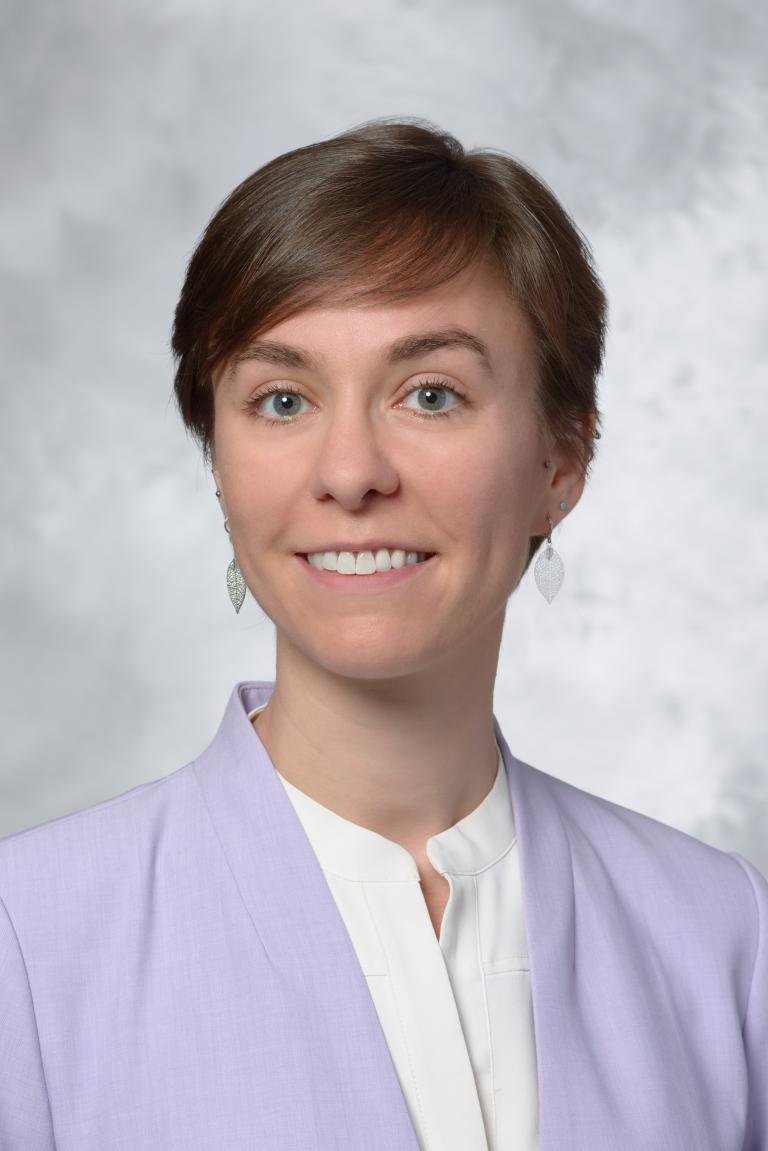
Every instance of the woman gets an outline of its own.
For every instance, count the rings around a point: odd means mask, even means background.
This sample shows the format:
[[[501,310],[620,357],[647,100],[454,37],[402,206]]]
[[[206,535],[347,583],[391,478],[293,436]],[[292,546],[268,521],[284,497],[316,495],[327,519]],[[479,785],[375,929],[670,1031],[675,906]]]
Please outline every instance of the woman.
[[[176,392],[182,416],[206,452],[233,551],[226,586],[238,612],[247,588],[276,626],[276,680],[236,684],[213,742],[192,764],[110,800],[6,839],[0,846],[0,1140],[2,1150],[323,1151],[532,1151],[765,1151],[768,1145],[768,884],[749,862],[551,777],[513,756],[493,712],[493,689],[507,603],[536,555],[535,580],[550,603],[563,576],[551,533],[581,498],[600,425],[595,386],[602,364],[606,303],[587,245],[550,190],[526,168],[500,152],[472,151],[423,122],[381,120],[276,158],[239,185],[214,216],[190,262],[175,318]]]

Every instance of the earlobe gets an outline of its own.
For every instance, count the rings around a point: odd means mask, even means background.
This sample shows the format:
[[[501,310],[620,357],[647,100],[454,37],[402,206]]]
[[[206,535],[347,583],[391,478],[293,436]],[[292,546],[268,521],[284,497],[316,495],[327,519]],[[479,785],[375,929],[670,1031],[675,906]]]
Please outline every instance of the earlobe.
[[[223,513],[226,517],[226,510],[224,505],[222,502],[222,491],[220,486],[220,482],[215,470],[213,470],[212,473],[216,485],[215,494]],[[226,519],[225,524],[226,526]]]
[[[549,472],[550,491],[552,495],[559,495],[561,500],[566,498],[568,507],[572,509],[581,497],[586,480],[586,476],[582,471],[577,471],[574,461],[559,456],[555,450],[552,456],[544,460],[543,465]]]

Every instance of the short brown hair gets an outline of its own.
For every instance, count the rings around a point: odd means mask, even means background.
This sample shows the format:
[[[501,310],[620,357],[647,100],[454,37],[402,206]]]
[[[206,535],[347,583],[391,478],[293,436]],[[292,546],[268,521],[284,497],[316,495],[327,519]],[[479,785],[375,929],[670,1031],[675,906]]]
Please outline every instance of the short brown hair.
[[[427,121],[415,118],[380,118],[274,158],[240,183],[212,216],[190,260],[174,318],[171,345],[176,362],[175,395],[183,419],[210,464],[214,425],[213,374],[261,332],[312,305],[359,302],[365,299],[399,300],[440,285],[487,255],[496,261],[513,299],[529,317],[537,339],[538,373],[535,401],[540,424],[588,477],[601,422],[595,386],[602,367],[608,305],[587,241],[548,186],[524,164],[496,149],[465,150],[456,138]],[[544,538],[532,537],[526,569]]]

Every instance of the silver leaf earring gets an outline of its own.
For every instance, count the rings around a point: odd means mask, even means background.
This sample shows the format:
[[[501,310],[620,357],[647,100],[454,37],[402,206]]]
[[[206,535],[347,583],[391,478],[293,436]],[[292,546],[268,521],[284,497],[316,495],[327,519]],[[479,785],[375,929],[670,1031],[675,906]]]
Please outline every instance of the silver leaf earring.
[[[246,586],[245,581],[234,555],[228,567],[226,577],[228,592],[236,613],[238,614],[244,600],[246,592]],[[229,527],[228,518],[224,519],[224,529],[229,535]],[[216,494],[217,498],[221,498],[221,491],[217,489]]]
[[[227,570],[227,585],[231,601],[235,609],[238,614],[244,600],[246,592],[246,586],[244,578],[235,558],[233,557]]]
[[[553,525],[551,519],[547,516],[549,527],[546,546],[536,562],[534,570],[535,581],[540,591],[550,605],[563,583],[564,575],[564,565],[560,555],[553,549],[551,540]],[[559,505],[561,510],[566,510],[568,506],[564,499]]]

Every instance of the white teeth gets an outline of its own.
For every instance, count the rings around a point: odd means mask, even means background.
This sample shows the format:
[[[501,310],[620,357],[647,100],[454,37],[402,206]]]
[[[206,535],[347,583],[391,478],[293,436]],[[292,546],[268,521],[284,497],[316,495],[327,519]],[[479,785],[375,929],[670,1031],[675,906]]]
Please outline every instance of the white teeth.
[[[428,553],[418,552],[407,552],[401,548],[392,550],[381,548],[374,553],[369,550],[358,553],[329,551],[308,554],[307,560],[319,570],[331,570],[348,575],[366,575],[398,568],[423,561]]]

